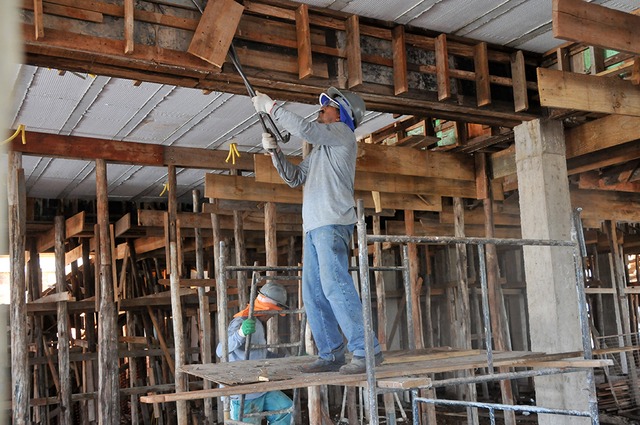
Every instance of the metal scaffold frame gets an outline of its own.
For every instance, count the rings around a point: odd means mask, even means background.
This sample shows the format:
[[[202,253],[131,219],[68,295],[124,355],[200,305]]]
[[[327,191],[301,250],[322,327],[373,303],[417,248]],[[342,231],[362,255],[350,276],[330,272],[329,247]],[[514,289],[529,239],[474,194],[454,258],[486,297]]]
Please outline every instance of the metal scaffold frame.
[[[449,385],[456,385],[563,373],[582,372],[587,374],[588,398],[588,411],[549,409],[536,406],[520,406],[422,398],[418,397],[417,389],[412,389],[412,405],[415,425],[420,425],[417,402],[489,409],[492,419],[496,410],[528,411],[534,413],[543,413],[589,417],[593,425],[599,425],[598,410],[593,369],[555,368],[544,368],[533,371],[522,371],[503,373],[494,373],[492,339],[489,305],[485,245],[496,245],[525,246],[551,246],[572,247],[576,279],[575,285],[578,296],[578,304],[584,359],[592,359],[593,355],[589,331],[584,286],[583,259],[586,255],[579,208],[575,211],[572,217],[571,241],[555,240],[484,238],[470,237],[429,237],[390,235],[367,235],[363,201],[357,200],[357,227],[360,282],[363,302],[363,312],[365,329],[372,329],[372,318],[371,295],[369,276],[368,243],[383,242],[397,243],[402,245],[403,277],[407,300],[408,332],[413,333],[411,318],[411,288],[409,276],[408,244],[451,245],[458,244],[477,245],[478,261],[481,288],[483,325],[485,333],[486,354],[488,375],[458,378],[444,381],[435,381],[428,385],[419,388],[432,388]],[[365,332],[365,355],[366,359],[370,424],[379,425],[377,395],[381,393],[376,384],[373,341],[373,332]],[[410,340],[410,349],[414,349]]]

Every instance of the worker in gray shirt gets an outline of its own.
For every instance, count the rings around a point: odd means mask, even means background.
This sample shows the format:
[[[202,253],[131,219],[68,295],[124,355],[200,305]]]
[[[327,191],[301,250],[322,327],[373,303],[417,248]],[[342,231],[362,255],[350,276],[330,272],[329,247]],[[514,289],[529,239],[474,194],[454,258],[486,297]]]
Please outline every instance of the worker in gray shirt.
[[[270,114],[280,125],[294,136],[300,137],[312,145],[312,152],[298,165],[294,165],[287,160],[270,133],[263,133],[262,140],[263,146],[272,157],[273,163],[282,179],[292,188],[304,184],[302,213],[303,217],[304,245],[303,270],[303,298],[309,323],[319,354],[318,359],[302,368],[303,372],[312,373],[338,370],[345,374],[364,373],[366,369],[365,358],[365,334],[361,302],[348,269],[350,240],[357,220],[354,204],[354,185],[357,145],[354,130],[361,123],[365,110],[364,102],[358,95],[331,87],[319,96],[321,108],[316,122],[307,122],[301,117],[276,104],[269,96],[258,92],[252,99],[254,106],[258,113]],[[375,364],[379,365],[383,359],[378,341],[373,334],[374,342]],[[353,353],[352,362],[345,364],[345,354],[346,348]]]

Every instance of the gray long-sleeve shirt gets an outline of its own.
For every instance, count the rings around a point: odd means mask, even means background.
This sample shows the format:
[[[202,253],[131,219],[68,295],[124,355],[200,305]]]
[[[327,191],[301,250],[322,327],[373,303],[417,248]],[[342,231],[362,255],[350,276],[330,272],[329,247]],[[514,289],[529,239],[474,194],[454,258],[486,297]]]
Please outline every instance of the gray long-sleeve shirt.
[[[238,331],[246,317],[236,317],[230,323],[228,327],[228,344],[229,362],[244,360],[245,346],[245,342],[246,338],[240,335]],[[259,319],[256,319],[256,331],[251,336],[251,343],[258,345],[266,345],[265,327]],[[268,355],[267,348],[254,348],[250,350],[249,357],[250,360],[266,359]],[[254,399],[264,394],[264,392],[254,393],[244,395],[246,400]],[[216,353],[218,357],[222,357],[222,344],[217,344]],[[231,395],[230,399],[239,399],[239,395]]]
[[[305,233],[325,225],[349,225],[357,222],[354,204],[354,186],[357,145],[354,133],[347,125],[341,122],[326,124],[315,122],[307,122],[301,117],[281,107],[274,107],[271,113],[282,126],[293,135],[302,138],[314,146],[311,153],[297,166],[290,163],[282,152],[273,155],[272,160],[281,177],[289,186],[294,187],[304,184],[303,195],[303,229]]]

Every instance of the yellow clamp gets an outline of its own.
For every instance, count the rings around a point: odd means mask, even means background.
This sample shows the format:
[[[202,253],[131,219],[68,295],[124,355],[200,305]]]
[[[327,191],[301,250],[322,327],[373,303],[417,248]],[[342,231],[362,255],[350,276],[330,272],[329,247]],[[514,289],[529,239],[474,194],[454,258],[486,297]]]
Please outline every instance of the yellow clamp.
[[[229,147],[229,153],[225,161],[227,164],[231,158],[231,161],[234,166],[236,162],[236,158],[240,158],[240,154],[237,148],[237,144],[235,143],[231,143]]]
[[[15,138],[21,133],[22,143],[22,144],[26,144],[25,126],[24,124],[20,124],[17,129],[12,136],[0,143],[1,144],[5,144],[10,142]]]
[[[163,185],[163,189],[159,196],[162,196],[168,191],[169,187],[169,183],[167,182],[166,181]]]

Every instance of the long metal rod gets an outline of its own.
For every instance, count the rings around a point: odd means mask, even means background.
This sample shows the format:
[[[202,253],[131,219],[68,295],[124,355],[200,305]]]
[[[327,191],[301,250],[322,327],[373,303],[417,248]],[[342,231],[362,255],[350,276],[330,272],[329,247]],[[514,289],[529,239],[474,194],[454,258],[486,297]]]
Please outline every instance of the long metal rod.
[[[478,261],[480,277],[483,318],[483,324],[485,332],[485,342],[486,348],[488,369],[490,373],[493,372],[493,360],[492,337],[492,331],[490,317],[490,311],[488,297],[488,288],[486,264],[486,260],[485,245],[478,245]]]
[[[580,216],[581,208],[575,208],[572,214],[572,220],[571,237],[575,244],[573,251],[574,262],[576,277],[576,288],[578,299],[579,315],[582,335],[583,355],[585,359],[593,359],[593,353],[590,330],[585,289],[584,264],[584,259],[587,255],[586,245],[584,237],[582,224]],[[597,397],[595,386],[594,371],[590,369],[586,371],[586,382],[588,394],[588,403],[593,425],[598,425],[599,421]]]
[[[403,262],[402,270],[403,282],[405,293],[408,339],[408,345],[410,350],[416,350],[416,345],[414,336],[415,332],[413,321],[413,314],[412,291],[410,275],[409,259],[408,244],[402,244],[402,264]]]
[[[248,316],[246,320],[254,319],[255,300],[257,296],[257,283],[259,279],[257,271],[252,274],[252,279],[250,292],[249,305],[249,309]],[[245,336],[244,360],[249,360],[250,356],[251,346],[251,342],[252,336],[250,334]],[[244,416],[244,411],[245,395],[241,393],[240,397],[239,410],[239,421],[242,421]]]
[[[420,402],[453,406],[474,407],[479,408],[494,409],[509,411],[527,412],[539,414],[551,414],[568,416],[591,417],[591,413],[587,411],[560,409],[555,409],[526,405],[514,405],[491,403],[487,403],[455,400],[437,399],[429,399],[420,397],[414,398],[414,403]]]
[[[363,313],[365,349],[365,361],[367,374],[369,410],[370,416],[370,425],[379,425],[376,385],[375,374],[374,346],[371,310],[371,301],[369,277],[368,251],[367,244],[366,223],[364,219],[364,207],[363,202],[360,198],[357,203],[357,212],[358,218],[357,225],[360,278]]]
[[[425,244],[436,244],[440,245],[457,244],[469,244],[473,245],[486,244],[502,245],[521,246],[527,245],[540,246],[573,246],[576,244],[572,241],[556,240],[529,239],[493,238],[463,237],[420,236],[394,235],[367,235],[367,242],[374,242],[408,243]]]

